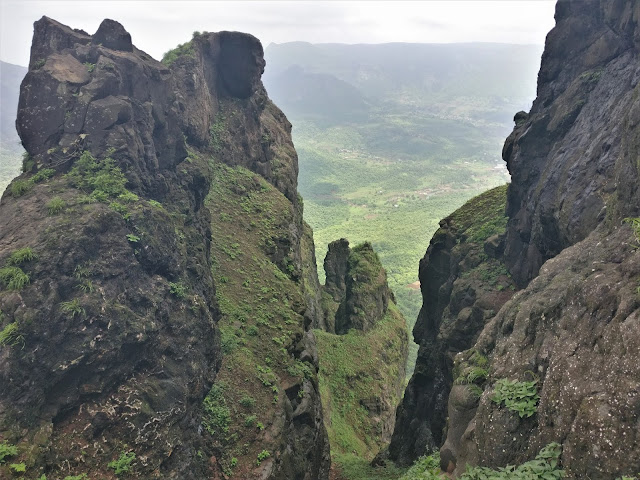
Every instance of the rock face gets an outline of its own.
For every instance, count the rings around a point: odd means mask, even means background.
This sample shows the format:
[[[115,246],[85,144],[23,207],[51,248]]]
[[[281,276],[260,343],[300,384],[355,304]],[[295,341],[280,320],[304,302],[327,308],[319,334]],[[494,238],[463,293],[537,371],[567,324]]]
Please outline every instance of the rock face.
[[[636,59],[640,38],[638,23],[639,5],[613,1],[570,1],[560,0],[556,9],[556,27],[548,34],[538,79],[538,95],[527,117],[516,119],[517,126],[504,144],[503,156],[512,177],[507,204],[508,223],[505,257],[510,271],[520,286],[524,286],[537,274],[541,264],[567,247],[587,237],[606,218],[610,223],[622,218],[639,215],[640,194],[638,188],[638,146],[633,136],[639,120],[635,89],[638,72]]]
[[[471,347],[485,324],[514,293],[514,285],[502,262],[500,246],[506,222],[504,214],[506,187],[499,187],[473,199],[441,222],[420,265],[419,275],[424,303],[413,331],[415,340],[420,345],[415,371],[405,391],[405,395],[397,413],[396,426],[389,448],[390,458],[403,465],[409,464],[417,458],[440,447],[446,438],[447,400],[453,381],[453,359],[455,354]]]
[[[474,349],[488,357],[491,365],[488,385],[501,378],[521,381],[537,378],[540,398],[536,413],[530,418],[523,418],[490,400],[494,390],[486,386],[475,415],[465,426],[465,430],[456,447],[460,453],[457,472],[462,472],[466,463],[494,466],[518,463],[533,458],[542,447],[554,440],[563,444],[562,465],[570,478],[608,479],[635,475],[640,464],[640,433],[637,426],[640,413],[640,367],[637,361],[640,350],[640,299],[637,291],[640,274],[640,257],[627,227],[613,230],[597,229],[585,239],[545,263],[539,274],[526,289],[516,294],[482,332]]]
[[[638,47],[638,5],[629,2],[560,0],[556,8],[556,26],[548,35],[538,80],[538,95],[529,114],[520,111],[515,118],[516,126],[504,145],[503,155],[513,179],[507,194],[507,225],[502,258],[517,285],[523,288],[494,315],[489,316],[479,336],[454,359],[455,383],[447,400],[448,432],[429,446],[441,447],[442,467],[459,475],[467,464],[495,467],[525,462],[551,441],[562,444],[561,464],[570,479],[608,479],[637,474],[640,457],[638,421],[640,417],[638,356],[640,352],[640,298],[637,291],[640,272],[636,235],[622,221],[640,214],[638,146]],[[439,325],[438,339],[444,338],[445,308],[431,323],[424,321],[432,304],[441,302],[443,290],[437,288],[444,266],[425,271],[439,259],[437,234],[420,268],[425,304],[414,334],[421,343],[421,354],[399,415],[394,438],[398,458],[414,458],[418,453],[403,436],[403,418],[415,417],[418,425],[426,424],[434,396],[434,389],[416,387],[430,382],[422,372],[433,367],[434,347],[422,352]],[[522,416],[493,400],[498,381],[536,382],[531,414]],[[485,253],[489,256],[502,249],[500,237],[485,242]],[[473,320],[463,323],[472,328]]]
[[[351,328],[364,332],[369,331],[386,313],[389,300],[393,298],[387,283],[386,273],[370,243],[366,242],[350,250],[347,239],[340,239],[329,244],[327,254],[324,261],[326,280],[324,288],[324,306],[326,331],[339,334],[347,333]]]
[[[206,203],[219,164],[246,168],[267,180],[284,200],[290,213],[285,226],[272,236],[262,255],[286,275],[293,291],[303,290],[302,208],[297,193],[297,160],[286,118],[269,100],[260,80],[264,65],[261,43],[252,36],[233,32],[198,35],[169,67],[133,47],[130,36],[117,21],[104,20],[94,37],[44,17],[35,24],[29,71],[21,86],[17,130],[29,155],[24,173],[6,190],[0,209],[0,405],[0,438],[18,446],[16,461],[24,461],[30,475],[81,475],[113,479],[114,469],[107,464],[129,453],[131,471],[141,478],[222,478],[224,452],[202,430],[213,405],[206,403],[223,357],[216,323],[221,316],[212,269],[218,262],[212,251],[212,229],[220,220]],[[309,372],[304,383],[305,407],[291,415],[292,401],[281,400],[283,424],[278,437],[268,443],[270,460],[259,466],[242,478],[327,478],[329,459],[315,374],[317,358],[313,336],[304,332],[316,314],[312,303],[300,294],[298,334],[290,353]],[[316,420],[300,422],[310,413]],[[261,221],[261,211],[255,211],[255,221]],[[233,103],[233,116],[224,116]]]

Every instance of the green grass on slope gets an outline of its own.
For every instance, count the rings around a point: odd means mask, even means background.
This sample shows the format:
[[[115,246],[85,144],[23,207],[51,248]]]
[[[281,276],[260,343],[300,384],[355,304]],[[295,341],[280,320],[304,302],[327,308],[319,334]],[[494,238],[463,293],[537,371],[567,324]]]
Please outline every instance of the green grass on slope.
[[[286,392],[297,388],[312,372],[307,364],[293,358],[290,351],[303,335],[303,322],[304,301],[300,286],[278,267],[266,254],[274,244],[274,239],[286,238],[294,212],[284,195],[258,175],[240,167],[231,168],[221,164],[214,164],[214,181],[206,203],[212,213],[212,272],[215,278],[217,299],[221,315],[219,322],[221,350],[224,354],[216,382],[204,403],[205,416],[203,422],[208,432],[224,452],[221,462],[230,478],[246,479],[265,450],[273,454],[282,433],[282,417]],[[304,398],[304,389],[298,389],[298,398]]]
[[[400,398],[393,388],[402,374],[401,364],[403,360],[405,321],[391,302],[386,315],[372,330],[365,333],[351,329],[346,335],[336,335],[319,330],[315,331],[317,341],[319,362],[319,381],[324,415],[332,453],[355,453],[360,457],[371,460],[382,446],[382,425],[377,413],[368,411],[365,407],[366,402],[375,402],[379,399],[385,399],[391,406],[389,414],[393,415]]]
[[[440,220],[449,215],[471,198],[491,188],[505,183],[508,179],[504,169],[497,169],[502,138],[481,129],[447,120],[427,119],[396,115],[380,116],[369,124],[345,125],[322,128],[309,121],[294,120],[294,139],[300,162],[299,189],[305,200],[305,220],[313,227],[320,278],[323,282],[322,266],[328,243],[344,236],[353,244],[370,241],[387,271],[389,284],[396,296],[399,309],[406,319],[409,330],[413,329],[422,300],[418,284],[418,265]],[[418,348],[411,342],[406,376],[411,376]]]

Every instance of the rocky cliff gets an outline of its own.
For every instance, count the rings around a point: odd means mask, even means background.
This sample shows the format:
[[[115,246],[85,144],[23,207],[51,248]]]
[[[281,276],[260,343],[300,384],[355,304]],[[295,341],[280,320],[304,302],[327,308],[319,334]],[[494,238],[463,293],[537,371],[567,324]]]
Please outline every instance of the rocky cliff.
[[[395,300],[388,286],[386,272],[371,244],[367,242],[351,248],[347,239],[340,239],[329,244],[324,263],[326,281],[322,291],[323,328],[315,331],[318,343],[320,388],[325,418],[333,455],[354,455],[370,460],[390,439],[395,423],[395,409],[399,402],[405,381],[405,367],[408,351],[408,338],[405,321],[395,304]]]
[[[513,179],[507,191],[506,213],[508,217],[502,259],[517,286],[523,288],[496,312],[477,322],[470,318],[463,323],[473,341],[457,344],[449,353],[469,348],[456,356],[450,378],[438,355],[447,336],[447,307],[428,313],[450,291],[439,287],[443,273],[450,271],[450,250],[436,234],[421,265],[424,305],[414,334],[421,347],[418,363],[400,411],[390,453],[400,460],[412,459],[423,450],[441,447],[442,467],[459,475],[467,463],[494,467],[520,463],[532,457],[552,441],[562,444],[561,464],[569,478],[609,479],[638,473],[640,462],[640,392],[638,358],[640,351],[640,260],[637,248],[637,223],[635,233],[623,220],[640,214],[638,146],[638,90],[639,6],[633,2],[559,0],[556,9],[556,26],[548,35],[538,80],[538,95],[529,114],[521,112],[515,116],[516,127],[505,143],[503,155]],[[402,434],[407,427],[424,434],[416,446],[415,437]],[[460,268],[453,284],[463,280],[469,267]],[[447,432],[438,431],[448,417]],[[456,379],[448,399],[448,384]]]
[[[398,409],[395,430],[389,448],[390,457],[402,465],[408,464],[420,456],[431,452],[441,446],[446,435],[447,415],[447,399],[454,380],[453,376],[454,358],[457,353],[471,347],[485,324],[514,293],[515,286],[503,263],[504,236],[507,219],[504,214],[507,186],[496,188],[473,199],[441,222],[420,265],[419,273],[423,303],[413,334],[420,346],[415,371],[405,391],[403,401]],[[472,386],[485,380],[486,374],[468,382]],[[462,377],[460,382],[467,383]]]
[[[130,36],[119,23],[106,19],[93,36],[44,17],[35,24],[29,71],[21,86],[17,129],[27,153],[23,174],[8,187],[0,207],[0,437],[14,451],[10,455],[12,462],[25,465],[27,478],[74,476],[113,478],[124,471],[141,478],[326,478],[330,462],[318,390],[316,341],[309,329],[320,313],[303,286],[314,280],[305,260],[313,257],[312,240],[302,221],[302,204],[296,192],[297,160],[286,118],[269,100],[260,80],[264,65],[261,44],[252,36],[233,32],[199,34],[160,63],[133,46]],[[241,350],[244,363],[230,362]],[[274,277],[276,287],[260,283]]]

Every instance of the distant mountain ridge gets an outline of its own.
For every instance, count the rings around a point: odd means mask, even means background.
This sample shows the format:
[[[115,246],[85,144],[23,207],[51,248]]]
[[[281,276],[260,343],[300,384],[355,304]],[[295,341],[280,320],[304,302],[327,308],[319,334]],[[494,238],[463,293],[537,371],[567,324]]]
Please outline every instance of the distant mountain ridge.
[[[270,44],[265,51],[266,66],[264,80],[268,89],[289,114],[305,116],[317,112],[308,107],[313,103],[299,100],[300,93],[305,91],[304,83],[315,74],[329,75],[356,88],[360,95],[370,100],[382,100],[387,108],[393,105],[428,107],[435,112],[455,114],[451,106],[436,105],[441,102],[450,103],[455,97],[476,98],[470,114],[474,117],[486,117],[487,111],[496,110],[498,121],[508,121],[512,115],[514,103],[528,101],[535,90],[535,80],[543,46],[484,43],[444,44],[389,43],[385,44],[313,44],[301,42]],[[317,102],[321,96],[325,101],[326,109],[334,105],[339,116],[344,107],[321,90],[312,92]],[[287,90],[279,88],[285,71],[296,65],[305,75],[298,73],[297,78],[288,77]],[[293,91],[298,92],[293,98],[289,96]]]

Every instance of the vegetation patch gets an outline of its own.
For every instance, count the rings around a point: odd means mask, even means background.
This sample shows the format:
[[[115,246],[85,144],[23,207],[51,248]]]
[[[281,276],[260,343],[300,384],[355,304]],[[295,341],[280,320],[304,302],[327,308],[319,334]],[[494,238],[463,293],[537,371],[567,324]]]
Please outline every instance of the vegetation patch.
[[[11,266],[18,266],[33,260],[37,259],[37,256],[34,252],[30,247],[25,247],[12,252],[8,260],[7,264]]]
[[[187,56],[192,57],[195,55],[195,52],[192,41],[195,38],[200,35],[200,32],[193,32],[192,40],[178,45],[177,47],[166,52],[163,56],[161,62],[168,66],[172,65],[177,59],[183,56]]]
[[[28,179],[18,179],[12,182],[10,189],[11,193],[15,198],[23,195],[32,189],[35,184],[50,178],[55,174],[55,170],[51,169],[42,169]],[[23,161],[23,172],[29,172],[34,169],[35,163],[31,158],[26,152]]]
[[[534,459],[519,466],[508,466],[495,470],[485,467],[472,467],[468,466],[464,474],[458,478],[461,480],[554,480],[564,478],[565,474],[563,470],[559,468],[559,458],[562,451],[561,445],[557,443],[551,443],[542,449]]]
[[[9,443],[5,440],[6,441],[0,442],[0,464],[5,463],[7,458],[10,458],[18,455],[18,450],[17,446]]]
[[[115,198],[123,194],[130,193],[125,187],[126,183],[126,179],[122,171],[111,157],[107,157],[101,161],[97,161],[89,151],[84,151],[78,160],[76,160],[71,170],[66,176],[73,186],[92,196],[96,201],[105,201],[110,198]]]
[[[128,452],[122,452],[117,460],[110,461],[108,467],[114,470],[115,475],[119,475],[127,473],[131,470],[131,466],[132,462],[136,459],[136,454],[130,451]]]
[[[16,345],[20,343],[24,343],[24,339],[22,335],[19,330],[18,322],[12,322],[5,326],[0,332],[0,346],[12,346]],[[2,455],[2,444],[0,444],[0,458]]]
[[[396,467],[392,461],[383,466],[372,466],[370,460],[351,454],[332,453],[333,466],[339,471],[340,476],[337,478],[351,480],[398,480],[407,470],[407,468]]]
[[[216,381],[204,403],[203,424],[214,446],[224,451],[222,458],[218,457],[226,473],[233,478],[247,478],[264,450],[275,457],[280,444],[272,442],[273,432],[281,422],[283,395],[290,395],[289,400],[294,404],[304,396],[303,384],[314,371],[308,365],[296,359],[295,350],[303,334],[305,303],[300,282],[292,278],[286,268],[289,253],[280,241],[289,237],[289,224],[295,220],[291,203],[260,176],[242,167],[230,167],[212,161],[213,181],[206,205],[216,214],[212,216],[212,270],[221,317],[218,322],[224,356]]]
[[[54,215],[58,214],[62,212],[67,205],[61,197],[54,197],[46,204],[47,211],[49,215]]]
[[[384,318],[367,333],[351,330],[346,335],[336,335],[315,329],[320,367],[319,372],[320,391],[323,405],[325,424],[329,437],[332,453],[349,454],[354,453],[358,456],[371,460],[382,446],[382,425],[377,414],[368,411],[364,405],[373,400],[384,398],[389,402],[391,416],[400,399],[393,390],[402,375],[404,367],[405,322],[395,305],[390,301],[387,313]]]
[[[487,379],[489,374],[488,367],[488,361],[487,357],[472,349],[458,355],[454,361],[454,371],[453,369],[454,384],[461,385],[469,385],[470,389],[479,395],[482,393],[482,387]]]
[[[519,418],[530,417],[537,412],[537,404],[540,398],[537,391],[537,386],[538,380],[528,381],[512,381],[505,378],[497,381],[494,387],[494,391],[491,400],[499,405],[504,404],[509,410],[518,413]]]
[[[231,421],[231,414],[223,395],[225,384],[220,382],[212,386],[203,403],[204,409],[203,425],[211,435],[220,439],[224,439],[229,430],[229,426]]]
[[[444,477],[441,475],[439,451],[431,455],[420,457],[405,474],[401,476],[399,480],[438,480]]]
[[[5,288],[9,290],[14,290],[18,291],[25,287],[30,281],[29,275],[24,272],[21,268],[13,266],[9,266],[0,269],[0,280],[4,285]]]

